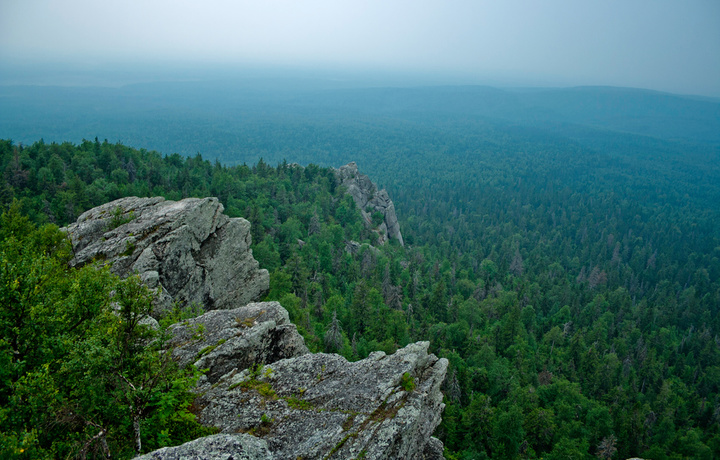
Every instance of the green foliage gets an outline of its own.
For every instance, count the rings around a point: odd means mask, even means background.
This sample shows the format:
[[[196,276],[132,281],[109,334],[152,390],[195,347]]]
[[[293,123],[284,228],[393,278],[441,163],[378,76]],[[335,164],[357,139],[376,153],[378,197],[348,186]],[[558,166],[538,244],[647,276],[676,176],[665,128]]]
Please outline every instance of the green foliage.
[[[231,216],[243,216],[251,222],[254,255],[271,272],[268,299],[281,301],[312,351],[337,352],[354,361],[380,349],[389,353],[412,341],[431,340],[431,351],[451,361],[443,390],[447,405],[437,434],[445,443],[448,458],[523,457],[547,458],[600,457],[616,450],[614,458],[719,457],[720,355],[716,339],[720,325],[720,248],[717,170],[713,151],[688,144],[659,143],[652,139],[582,130],[569,137],[560,127],[521,128],[475,120],[427,120],[420,115],[411,124],[357,137],[357,161],[393,198],[406,244],[369,248],[373,239],[351,197],[335,184],[332,170],[311,165],[303,168],[282,164],[228,167],[195,157],[167,156],[107,143],[13,145],[9,140],[0,143],[0,165],[6,177],[0,200],[37,223],[68,223],[89,208],[123,196],[218,196]],[[2,236],[9,241],[26,233],[33,256],[25,257],[22,245],[7,243],[3,254],[16,274],[4,278],[2,296],[12,308],[3,310],[0,362],[2,409],[3,444],[14,452],[24,449],[32,457],[48,456],[48,440],[60,430],[39,415],[41,403],[50,408],[60,374],[54,356],[73,357],[72,338],[112,324],[85,325],[103,309],[103,271],[77,272],[87,290],[75,290],[63,262],[71,256],[67,245],[50,226],[28,231],[29,219],[3,219]],[[62,453],[77,450],[98,431],[76,426]],[[132,394],[120,381],[109,381],[112,393],[129,408]],[[100,351],[111,339],[89,333],[82,343]],[[116,355],[93,352],[96,374]],[[250,380],[270,398],[270,386],[260,373]],[[329,143],[342,152],[339,139],[354,139],[354,132],[341,132]],[[131,373],[147,369],[142,361],[123,360]],[[345,249],[347,239],[363,243],[356,254]],[[31,316],[48,319],[14,326],[14,320]],[[12,411],[28,393],[36,403]],[[55,299],[63,299],[68,313],[60,318]],[[33,291],[38,284],[51,290],[39,298]],[[149,436],[160,446],[164,434]],[[82,362],[65,372],[80,373]],[[372,155],[380,144],[387,155]],[[117,409],[119,420],[130,420]],[[326,165],[338,157],[325,156]]]
[[[107,230],[111,230],[116,228],[135,219],[134,212],[124,213],[123,209],[117,206],[112,213],[110,222],[108,223]]]
[[[136,278],[120,281],[105,269],[89,266],[76,270],[67,266],[70,255],[64,235],[53,226],[37,228],[18,212],[17,204],[2,215],[0,251],[0,360],[0,420],[3,458],[48,458],[80,455],[130,457],[136,452],[179,443],[210,431],[199,426],[187,409],[194,396],[188,391],[199,375],[194,369],[178,370],[167,354],[158,353],[165,343],[165,332],[152,330],[140,322],[152,308],[152,295]]]
[[[372,226],[376,228],[380,226],[384,221],[385,217],[383,213],[379,211],[373,210],[375,209],[369,206],[365,210],[370,216],[370,221]]]
[[[273,400],[277,398],[277,394],[269,383],[260,379],[262,378],[269,379],[272,374],[272,369],[268,367],[263,373],[263,367],[260,363],[249,368],[248,378],[244,380],[231,385],[229,388],[231,390],[239,387],[243,391],[255,391],[264,398]]]
[[[289,407],[298,410],[312,410],[313,406],[310,402],[299,398],[295,396],[292,396],[285,398],[288,403]]]
[[[405,372],[402,376],[401,378],[400,385],[403,390],[407,392],[412,392],[415,388],[416,384],[415,386],[414,378],[407,372]]]

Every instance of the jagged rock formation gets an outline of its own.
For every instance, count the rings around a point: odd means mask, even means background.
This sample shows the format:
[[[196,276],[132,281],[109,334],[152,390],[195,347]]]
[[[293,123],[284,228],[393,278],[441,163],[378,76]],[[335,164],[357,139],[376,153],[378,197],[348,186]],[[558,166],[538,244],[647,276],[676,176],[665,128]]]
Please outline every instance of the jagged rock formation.
[[[83,213],[76,222],[65,229],[71,239],[75,256],[71,262],[71,266],[80,266],[95,260],[112,261],[112,271],[123,278],[137,273],[150,288],[159,288],[161,293],[157,306],[158,312],[168,308],[175,302],[185,306],[194,303],[203,305],[206,310],[233,308],[257,299],[270,288],[268,270],[259,269],[251,249],[250,223],[242,218],[230,218],[223,214],[224,206],[215,198],[192,198],[179,201],[166,201],[163,197],[145,198],[129,197],[116,200]]]
[[[251,444],[237,452],[249,452],[255,448],[257,436],[266,442],[272,459],[355,458],[362,455],[369,459],[441,459],[443,449],[441,441],[429,437],[439,423],[443,407],[440,386],[445,376],[448,361],[427,353],[428,342],[412,344],[389,356],[381,352],[372,353],[367,359],[352,364],[337,354],[309,354],[302,338],[289,320],[287,311],[276,302],[262,302],[231,310],[217,310],[172,326],[173,357],[182,365],[193,363],[199,368],[208,370],[198,383],[195,405],[199,421],[205,425],[219,427],[225,434],[246,433],[254,435]],[[245,442],[245,438],[229,437],[198,444],[189,443],[174,450],[161,450],[153,453],[152,459],[176,459],[201,449],[203,458],[218,458]]]
[[[429,342],[411,344],[388,356],[381,352],[372,353],[367,359],[353,363],[336,354],[310,354],[295,327],[288,320],[288,313],[276,302],[262,302],[231,310],[217,310],[172,326],[173,357],[181,364],[191,363],[208,370],[198,383],[195,407],[199,422],[221,429],[222,433],[176,447],[162,449],[138,458],[145,460],[167,460],[184,458],[221,459],[338,459],[355,458],[378,459],[442,459],[443,447],[440,441],[430,436],[438,424],[444,406],[440,387],[445,375],[448,361],[427,353]]]
[[[389,238],[396,238],[402,246],[404,244],[393,202],[390,199],[387,191],[383,189],[378,191],[376,186],[367,175],[360,174],[355,161],[350,163],[335,170],[336,179],[340,185],[345,186],[360,210],[366,225],[372,228],[372,213],[379,212],[384,216],[383,221],[377,229],[380,239],[380,244],[384,244]]]
[[[225,433],[246,432],[266,440],[274,459],[344,459],[351,458],[384,459],[409,459],[442,458],[442,443],[429,437],[439,422],[443,406],[440,386],[445,376],[448,361],[427,353],[428,341],[409,345],[389,356],[377,351],[364,360],[352,363],[335,354],[307,354],[273,363],[260,368],[231,371],[213,384],[207,382],[198,388],[200,395],[194,404],[200,408],[198,416],[201,423],[218,427]]]
[[[378,459],[442,459],[442,442],[430,436],[440,421],[443,404],[440,390],[448,362],[428,353],[428,342],[413,343],[390,356],[378,351],[353,364],[336,354],[310,354],[286,310],[277,302],[250,303],[268,288],[268,272],[259,269],[250,249],[249,223],[243,219],[231,219],[222,214],[223,208],[216,198],[190,199],[174,202],[158,198],[128,198],[117,200],[84,213],[77,222],[65,229],[71,238],[75,255],[70,265],[78,266],[97,260],[112,262],[112,271],[123,277],[137,272],[150,287],[159,287],[164,308],[174,301],[186,304],[197,302],[210,312],[171,326],[170,352],[180,365],[192,364],[207,370],[198,382],[195,409],[199,422],[219,428],[223,433],[147,454],[142,459],[202,458],[207,459],[336,459],[355,458]],[[392,221],[395,213],[387,195],[375,193],[366,203],[376,203]]]
[[[196,318],[173,325],[170,330],[173,336],[169,344],[173,347],[173,357],[181,367],[192,363],[199,369],[209,369],[201,378],[200,385],[217,382],[222,376],[234,369],[245,369],[258,364],[264,364],[309,353],[302,337],[297,331],[296,326],[290,323],[288,312],[277,302],[250,303],[246,306],[230,310],[215,310]]]

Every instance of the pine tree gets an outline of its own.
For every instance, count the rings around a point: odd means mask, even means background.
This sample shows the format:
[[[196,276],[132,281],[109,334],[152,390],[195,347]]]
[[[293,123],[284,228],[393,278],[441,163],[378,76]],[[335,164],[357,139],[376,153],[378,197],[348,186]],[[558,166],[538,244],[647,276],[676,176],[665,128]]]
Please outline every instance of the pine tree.
[[[326,331],[324,339],[326,350],[331,351],[338,351],[342,346],[342,330],[339,321],[337,317],[337,312],[338,311],[334,310],[332,319]]]

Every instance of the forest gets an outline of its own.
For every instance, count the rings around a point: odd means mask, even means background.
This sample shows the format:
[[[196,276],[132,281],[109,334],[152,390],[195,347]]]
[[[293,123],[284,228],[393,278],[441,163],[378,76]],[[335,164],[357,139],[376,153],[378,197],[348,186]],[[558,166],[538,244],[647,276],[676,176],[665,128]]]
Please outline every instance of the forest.
[[[67,253],[55,228],[72,222],[85,210],[123,196],[218,197],[228,213],[251,221],[254,256],[271,274],[268,299],[281,301],[312,351],[336,352],[354,361],[377,349],[389,353],[416,340],[431,340],[431,351],[451,362],[443,389],[447,406],[436,434],[445,444],[447,459],[514,458],[715,458],[720,456],[720,235],[720,150],[710,130],[618,131],[611,117],[596,116],[570,123],[573,112],[565,105],[567,117],[496,118],[403,104],[396,99],[385,110],[362,115],[363,104],[345,96],[342,117],[336,105],[321,109],[295,98],[297,112],[275,125],[247,122],[258,148],[223,145],[221,155],[161,153],[107,141],[0,143],[0,170],[3,174],[2,295],[40,316],[63,298],[73,298],[74,277],[92,276],[63,267]],[[69,312],[44,325],[33,315],[18,319],[16,305],[3,300],[0,389],[2,441],[21,457],[28,451],[50,457],[80,452],[88,437],[87,422],[101,423],[88,404],[99,399],[97,385],[78,390],[72,376],[88,375],[109,381],[119,396],[102,404],[120,412],[128,407],[130,390],[106,366],[111,357],[98,352],[97,363],[78,363],[75,335],[89,341],[133,339],[114,349],[127,354],[125,375],[140,374],[157,353],[137,348],[143,328],[115,336],[105,310],[83,313],[87,300],[65,302]],[[148,449],[180,442],[200,432],[187,411],[189,386],[196,374],[167,365],[155,393],[147,396],[143,440]],[[329,163],[339,167],[350,153],[363,172],[388,190],[395,205],[406,244],[378,245],[373,232],[365,228],[353,201],[336,183]],[[128,419],[113,432],[116,452],[132,452],[132,422]],[[30,287],[42,264],[48,264],[46,292],[36,296]],[[18,357],[16,340],[37,352]],[[126,301],[129,319],[143,304]],[[40,410],[52,394],[58,395],[49,412]],[[346,241],[362,242],[359,251],[346,251]],[[85,405],[73,421],[67,408]],[[99,288],[88,295],[110,297]]]

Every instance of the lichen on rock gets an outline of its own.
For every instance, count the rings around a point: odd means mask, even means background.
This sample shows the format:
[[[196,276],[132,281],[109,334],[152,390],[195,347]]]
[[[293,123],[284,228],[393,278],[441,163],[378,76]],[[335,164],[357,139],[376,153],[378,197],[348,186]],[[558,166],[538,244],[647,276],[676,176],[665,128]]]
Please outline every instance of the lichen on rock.
[[[197,439],[175,447],[166,447],[136,458],[135,460],[189,460],[193,459],[202,460],[272,460],[273,458],[267,447],[266,441],[253,436],[239,433],[237,434],[218,434]]]

